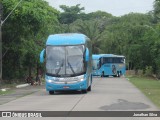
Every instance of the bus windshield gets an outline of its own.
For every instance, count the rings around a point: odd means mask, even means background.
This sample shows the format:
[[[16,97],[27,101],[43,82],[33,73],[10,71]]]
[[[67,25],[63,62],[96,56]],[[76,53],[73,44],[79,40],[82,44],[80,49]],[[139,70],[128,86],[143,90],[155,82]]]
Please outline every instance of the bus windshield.
[[[84,45],[78,45],[74,46],[47,46],[46,49],[46,73],[56,77],[73,76],[84,74],[85,70],[84,59]]]

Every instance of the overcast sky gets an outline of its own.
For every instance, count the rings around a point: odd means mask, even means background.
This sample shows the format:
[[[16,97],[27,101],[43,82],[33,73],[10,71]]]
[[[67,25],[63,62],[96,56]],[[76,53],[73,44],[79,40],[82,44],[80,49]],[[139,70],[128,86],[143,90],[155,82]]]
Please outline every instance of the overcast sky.
[[[48,2],[49,2],[50,5],[59,10],[60,10],[59,5],[75,6],[77,4],[81,4],[81,7],[85,7],[85,11],[83,12],[87,13],[94,12],[98,10],[104,11],[110,13],[115,16],[119,16],[130,13],[131,12],[146,13],[152,10],[153,10],[153,2],[156,0],[44,0]]]

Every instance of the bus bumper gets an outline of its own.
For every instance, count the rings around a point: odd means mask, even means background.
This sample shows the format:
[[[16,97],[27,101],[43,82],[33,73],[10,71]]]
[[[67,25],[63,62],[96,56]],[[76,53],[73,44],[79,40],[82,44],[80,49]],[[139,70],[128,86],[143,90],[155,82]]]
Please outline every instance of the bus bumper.
[[[61,91],[68,90],[85,90],[89,87],[87,87],[87,82],[85,79],[84,81],[76,82],[78,83],[68,84],[62,84],[50,83],[46,81],[46,90],[49,91],[59,91],[63,90]]]

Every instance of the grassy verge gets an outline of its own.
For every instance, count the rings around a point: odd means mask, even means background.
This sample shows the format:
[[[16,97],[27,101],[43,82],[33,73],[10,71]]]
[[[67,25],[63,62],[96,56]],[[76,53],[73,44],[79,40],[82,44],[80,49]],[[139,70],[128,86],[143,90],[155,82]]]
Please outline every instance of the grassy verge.
[[[0,95],[4,95],[9,94],[13,92],[12,90],[8,90],[4,91],[0,90]]]
[[[16,84],[1,84],[0,87],[0,95],[4,95],[9,94],[13,92],[12,88],[15,88]]]
[[[16,85],[19,85],[15,83],[13,84],[2,84],[0,87],[1,88],[15,88]]]
[[[131,82],[132,83],[144,93],[156,106],[160,108],[160,79],[159,81],[152,78],[138,77],[133,76],[131,77],[132,76],[129,77],[128,75],[127,79],[128,77]]]

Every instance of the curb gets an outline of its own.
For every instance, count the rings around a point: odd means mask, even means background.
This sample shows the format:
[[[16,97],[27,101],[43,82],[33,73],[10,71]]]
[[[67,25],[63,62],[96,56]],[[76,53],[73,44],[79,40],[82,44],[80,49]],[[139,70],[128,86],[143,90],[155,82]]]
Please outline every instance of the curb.
[[[21,88],[29,86],[31,84],[26,83],[28,84],[21,84],[16,86],[16,88]]]
[[[0,89],[0,91],[4,92],[10,89],[11,88],[4,88]]]
[[[21,88],[29,86],[31,84],[26,83],[28,84],[21,84],[16,86],[16,88]],[[3,88],[1,89],[0,90],[0,91],[4,92],[12,88]]]

